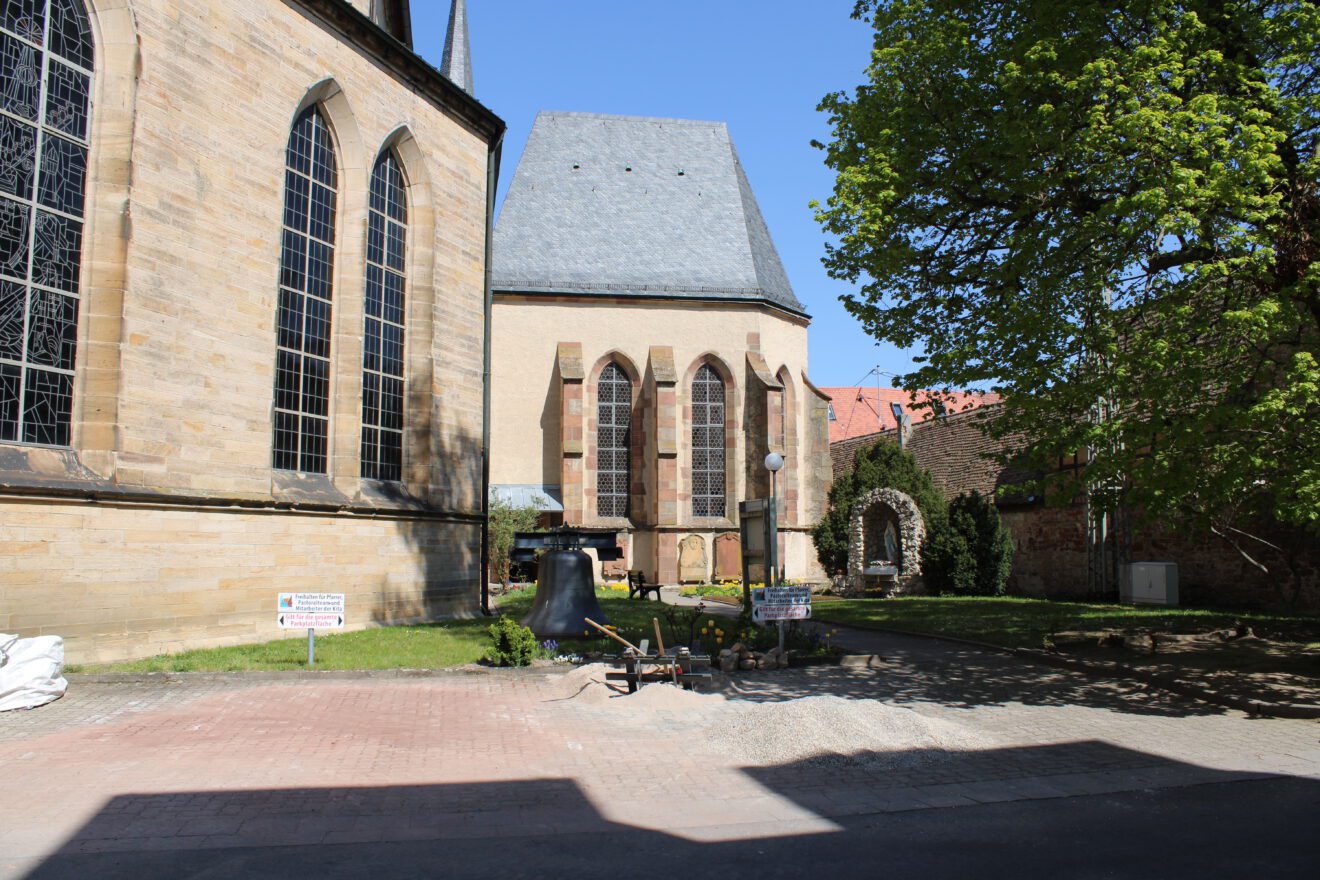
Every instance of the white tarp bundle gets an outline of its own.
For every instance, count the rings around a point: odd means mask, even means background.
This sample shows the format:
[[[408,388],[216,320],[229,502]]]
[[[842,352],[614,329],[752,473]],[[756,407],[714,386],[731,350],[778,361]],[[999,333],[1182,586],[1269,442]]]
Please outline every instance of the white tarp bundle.
[[[67,680],[61,676],[64,660],[64,647],[62,637],[50,636],[20,640],[17,635],[0,634],[0,712],[19,709],[29,709],[44,705],[62,697],[67,689]]]

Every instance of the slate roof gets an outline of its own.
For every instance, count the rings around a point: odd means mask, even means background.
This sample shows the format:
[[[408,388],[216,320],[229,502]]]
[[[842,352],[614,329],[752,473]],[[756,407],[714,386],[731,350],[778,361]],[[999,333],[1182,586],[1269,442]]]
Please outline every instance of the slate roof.
[[[475,95],[473,81],[469,32],[465,0],[453,0],[451,8],[442,57],[441,72],[455,84],[471,95]]]
[[[833,444],[850,438],[869,435],[896,428],[897,423],[890,404],[900,403],[916,424],[923,422],[936,415],[928,408],[918,408],[916,404],[926,392],[908,392],[900,389],[864,387],[827,387],[820,389],[830,397],[835,418],[829,422],[829,439]],[[953,414],[999,402],[999,396],[993,393],[979,394],[952,392],[938,394],[948,413]]]
[[[717,122],[556,112],[538,113],[493,235],[493,289],[502,292],[590,295],[658,296],[711,300],[762,301],[805,317],[805,309],[795,296],[725,124]]]

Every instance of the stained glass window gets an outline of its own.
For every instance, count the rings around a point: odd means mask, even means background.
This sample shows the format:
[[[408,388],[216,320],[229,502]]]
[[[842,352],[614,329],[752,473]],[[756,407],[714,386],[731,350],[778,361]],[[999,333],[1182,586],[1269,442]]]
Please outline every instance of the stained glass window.
[[[275,386],[274,439],[273,465],[276,469],[321,474],[327,473],[330,382],[330,351],[332,316],[333,266],[337,197],[337,166],[332,137],[319,108],[313,105],[295,122],[287,150]]]
[[[610,363],[603,370],[598,383],[597,474],[597,515],[604,517],[625,517],[629,516],[632,400],[632,384],[622,369],[615,363]]]
[[[361,477],[389,481],[401,481],[404,420],[407,208],[405,182],[396,156],[389,150],[378,159],[371,180],[367,236],[361,458]]]
[[[694,517],[721,517],[726,516],[725,487],[725,390],[723,381],[711,366],[703,365],[698,371],[692,383],[692,491],[693,513]]]
[[[62,447],[70,445],[91,105],[90,88],[94,53],[89,19],[81,0],[0,0],[0,440]]]

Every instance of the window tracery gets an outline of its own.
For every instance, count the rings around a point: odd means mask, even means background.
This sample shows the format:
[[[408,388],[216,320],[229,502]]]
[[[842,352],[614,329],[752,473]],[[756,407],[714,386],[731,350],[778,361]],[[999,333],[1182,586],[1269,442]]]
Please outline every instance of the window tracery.
[[[371,178],[368,226],[365,307],[361,456],[361,477],[368,479],[401,481],[404,420],[407,210],[405,181],[394,151],[386,151],[378,160]]]
[[[725,389],[723,380],[709,364],[705,364],[697,372],[692,383],[692,466],[691,470],[693,517],[722,517],[726,515],[725,478]]]
[[[91,80],[94,52],[90,22],[81,0],[0,0],[0,440],[54,446],[70,445],[91,109]]]
[[[332,137],[318,106],[308,108],[294,124],[286,154],[286,181],[280,279],[275,393],[273,466],[277,469],[322,474],[327,473],[334,248],[337,202],[337,164]]]
[[[611,362],[602,371],[597,388],[597,514],[602,517],[628,517],[629,511],[631,472],[630,461],[631,451],[632,383],[617,363]]]

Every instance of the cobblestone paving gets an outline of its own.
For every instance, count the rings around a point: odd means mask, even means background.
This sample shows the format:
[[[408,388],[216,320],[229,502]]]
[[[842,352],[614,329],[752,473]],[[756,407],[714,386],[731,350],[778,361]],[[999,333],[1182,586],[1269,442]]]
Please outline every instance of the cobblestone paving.
[[[624,826],[648,827],[663,813],[670,834],[697,841],[831,832],[845,817],[972,804],[1152,789],[1282,774],[1320,779],[1320,724],[1253,718],[1134,686],[1110,684],[973,650],[899,637],[849,632],[851,646],[884,656],[876,669],[820,667],[743,676],[727,692],[734,700],[775,701],[823,693],[896,705],[974,729],[986,744],[975,751],[930,754],[892,770],[870,765],[741,767],[705,744],[700,729],[719,720],[719,700],[642,725],[623,710],[566,698],[561,677],[537,673],[442,675],[428,678],[261,680],[213,676],[172,683],[76,684],[65,699],[35,712],[0,714],[0,759],[7,790],[32,796],[0,798],[0,877],[21,876],[50,854],[486,837],[518,829],[520,834],[589,832]]]

